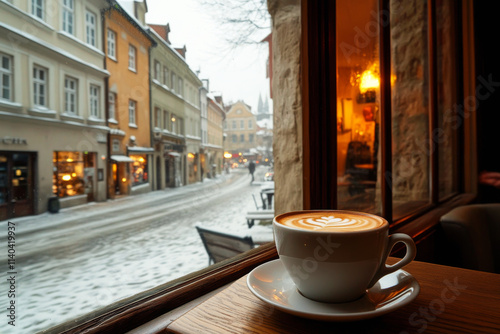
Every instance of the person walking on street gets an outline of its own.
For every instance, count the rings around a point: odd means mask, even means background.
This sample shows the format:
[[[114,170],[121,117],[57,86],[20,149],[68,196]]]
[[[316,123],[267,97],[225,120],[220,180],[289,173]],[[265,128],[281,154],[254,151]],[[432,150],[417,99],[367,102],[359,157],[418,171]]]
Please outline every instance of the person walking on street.
[[[254,180],[254,176],[255,168],[256,168],[255,163],[251,160],[248,166],[249,171],[252,177],[251,184]]]

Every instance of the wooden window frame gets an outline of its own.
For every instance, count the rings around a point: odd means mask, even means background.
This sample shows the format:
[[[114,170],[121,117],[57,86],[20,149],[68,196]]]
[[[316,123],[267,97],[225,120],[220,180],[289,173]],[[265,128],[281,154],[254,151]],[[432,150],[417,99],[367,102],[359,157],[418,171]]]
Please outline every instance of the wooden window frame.
[[[331,128],[336,129],[336,80],[329,80],[336,77],[336,64],[330,60],[335,58],[336,51],[335,32],[335,7],[330,1],[314,0],[301,0],[302,47],[302,77],[304,168],[304,209],[321,209],[336,208],[337,183],[335,170],[337,162],[336,151],[337,147],[336,136],[331,136]],[[274,243],[270,243],[196,272],[108,306],[92,317],[74,327],[73,321],[52,328],[53,332],[76,333],[124,332],[138,327],[184,304],[236,280],[249,272],[258,265],[278,257]],[[431,206],[407,217],[396,224],[392,221],[391,228],[406,233],[419,240],[425,240],[439,220],[440,216],[454,207],[471,202],[474,198],[473,194],[459,194],[440,202],[433,192]],[[382,116],[382,120],[390,121],[390,82],[381,86],[382,108],[389,108]],[[381,131],[385,134],[380,146],[387,152],[391,152],[390,122]],[[381,30],[380,46],[382,50],[390,50],[390,28]],[[390,76],[390,56],[381,59],[381,74]],[[382,184],[382,196],[387,199],[392,196],[391,184],[385,180]],[[392,201],[385,201],[383,211],[385,218],[392,218]],[[393,167],[389,154],[385,154],[381,164],[389,170]],[[435,43],[434,17],[430,21],[432,43]],[[380,10],[389,9],[389,0],[380,0]],[[437,179],[433,178],[432,192],[436,191]],[[429,6],[433,6],[435,1],[429,0]],[[430,76],[435,81],[435,71]],[[438,163],[434,156],[432,164]],[[431,103],[435,103],[435,95]],[[460,177],[463,183],[463,173]],[[434,164],[431,169],[436,170]]]

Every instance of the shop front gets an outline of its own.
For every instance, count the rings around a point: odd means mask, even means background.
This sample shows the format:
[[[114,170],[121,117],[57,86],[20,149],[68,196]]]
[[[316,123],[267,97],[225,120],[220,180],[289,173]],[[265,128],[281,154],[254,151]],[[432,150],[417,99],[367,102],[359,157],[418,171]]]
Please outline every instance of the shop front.
[[[0,151],[0,221],[7,219],[34,214],[34,203],[36,195],[34,178],[36,162],[36,153],[30,152]]]
[[[152,185],[150,175],[153,175],[152,171],[154,158],[154,149],[147,147],[128,147],[128,157],[132,160],[130,174],[131,194],[138,194],[148,192],[152,190]]]
[[[0,220],[23,216],[43,213],[49,209],[49,202],[56,200],[59,208],[63,208],[86,203],[90,201],[106,201],[106,186],[105,182],[106,168],[106,158],[107,128],[60,123],[56,127],[52,121],[40,120],[26,121],[13,116],[2,120],[1,127],[3,137],[0,137]]]

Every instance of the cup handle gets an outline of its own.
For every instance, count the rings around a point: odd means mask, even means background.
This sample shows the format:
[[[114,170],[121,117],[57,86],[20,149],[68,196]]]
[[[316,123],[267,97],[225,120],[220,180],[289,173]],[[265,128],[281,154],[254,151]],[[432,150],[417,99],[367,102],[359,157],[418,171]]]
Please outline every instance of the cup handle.
[[[383,260],[375,275],[367,288],[371,288],[374,284],[378,282],[380,278],[401,268],[411,262],[415,258],[416,254],[416,247],[414,242],[412,238],[405,234],[401,233],[397,233],[389,236],[388,245],[383,256]],[[392,265],[386,265],[386,261],[394,245],[400,242],[404,243],[406,246],[406,253],[403,259],[396,263]]]

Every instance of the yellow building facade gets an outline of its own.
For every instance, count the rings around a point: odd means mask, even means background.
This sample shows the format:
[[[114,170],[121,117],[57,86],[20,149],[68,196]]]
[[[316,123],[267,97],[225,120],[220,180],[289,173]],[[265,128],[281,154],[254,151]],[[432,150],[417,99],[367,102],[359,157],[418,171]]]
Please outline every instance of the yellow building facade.
[[[137,21],[119,6],[112,7],[104,13],[104,27],[106,62],[106,68],[110,74],[108,81],[107,121],[110,129],[109,148],[110,156],[109,160],[108,187],[108,196],[113,198],[118,194],[124,195],[141,193],[151,191],[152,159],[153,149],[151,145],[150,106],[149,53],[155,43]]]

